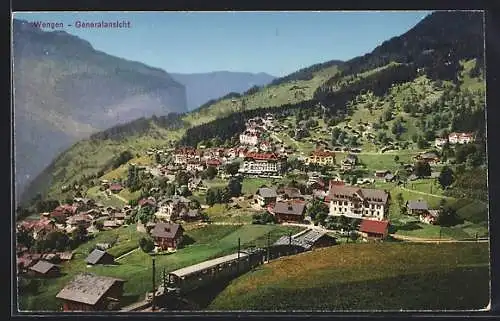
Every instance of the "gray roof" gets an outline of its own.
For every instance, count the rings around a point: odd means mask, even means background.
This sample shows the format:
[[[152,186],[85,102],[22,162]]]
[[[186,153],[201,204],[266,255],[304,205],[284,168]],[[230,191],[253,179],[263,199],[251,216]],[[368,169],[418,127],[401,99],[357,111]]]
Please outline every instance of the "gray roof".
[[[426,201],[422,200],[411,200],[407,202],[407,207],[412,210],[426,210],[428,209],[428,205]]]
[[[160,222],[155,225],[150,234],[154,237],[169,238],[171,239],[175,237],[178,232],[182,228],[179,224],[167,223]]]
[[[202,270],[210,268],[215,267],[220,264],[232,261],[238,259],[238,252],[233,254],[229,255],[210,260],[197,264],[193,265],[170,272],[170,274],[173,274],[179,277],[185,276]],[[240,259],[249,255],[240,251]]]
[[[302,195],[300,191],[300,189],[296,188],[286,187],[284,188],[283,189],[283,194],[287,195],[290,198],[298,198],[302,197]]]
[[[36,264],[29,268],[32,270],[36,272],[44,274],[51,270],[51,269],[55,267],[55,265],[49,262],[40,260]]]
[[[85,260],[88,263],[92,264],[96,264],[106,255],[112,256],[105,251],[103,251],[98,249],[94,249]]]
[[[297,215],[301,215],[304,213],[305,207],[305,203],[301,202],[277,202],[273,210],[274,213],[284,214]]]
[[[291,241],[291,245],[300,246],[307,250],[311,248],[317,240],[326,235],[329,237],[334,238],[330,236],[325,232],[323,232],[316,230],[309,229],[292,237]],[[290,236],[283,236],[275,242],[274,245],[290,245]]]
[[[332,200],[345,200],[345,198],[349,198],[356,194],[362,198],[370,203],[379,204],[386,204],[390,195],[384,190],[361,188],[352,186],[340,185],[335,185],[330,188],[329,193],[327,197]]]
[[[257,192],[257,194],[265,198],[272,198],[277,197],[277,194],[275,189],[264,187],[266,188],[259,188]]]
[[[390,180],[392,180],[395,176],[395,175],[388,173],[390,174],[386,174],[385,179]]]
[[[64,299],[91,305],[95,305],[104,294],[112,287],[115,282],[124,282],[124,280],[105,276],[100,276],[89,273],[82,273],[78,275],[59,292],[56,297],[60,299]]]

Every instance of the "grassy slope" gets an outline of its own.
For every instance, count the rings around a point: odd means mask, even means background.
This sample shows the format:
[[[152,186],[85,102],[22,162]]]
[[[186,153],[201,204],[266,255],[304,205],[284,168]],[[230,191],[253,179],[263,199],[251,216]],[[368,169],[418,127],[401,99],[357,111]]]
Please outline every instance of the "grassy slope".
[[[22,310],[57,310],[60,303],[55,297],[58,292],[76,274],[83,271],[94,272],[100,275],[114,276],[127,280],[125,287],[125,302],[129,300],[133,302],[150,290],[151,286],[151,260],[149,256],[141,251],[136,251],[120,260],[118,266],[101,266],[87,267],[84,261],[90,250],[96,243],[109,242],[118,237],[123,240],[110,250],[113,254],[120,255],[137,247],[137,240],[143,235],[135,231],[135,226],[131,225],[130,227],[99,233],[96,239],[80,246],[76,251],[75,259],[70,262],[62,264],[62,272],[67,275],[51,280],[41,280],[42,284],[37,294],[20,296],[20,306]],[[286,235],[290,231],[296,232],[298,228],[291,228],[279,226],[248,225],[244,226],[213,226],[187,230],[186,240],[193,243],[170,255],[158,256],[156,260],[157,274],[157,280],[159,280],[163,267],[167,272],[212,258],[231,253],[237,249],[238,239],[240,237],[242,246],[254,245],[263,246],[267,233],[271,233],[271,241],[273,242],[282,235]],[[131,237],[131,241],[127,241]]]
[[[219,101],[207,108],[188,114],[184,119],[193,125],[196,125],[207,122],[236,111],[241,110],[242,102],[244,99],[246,104],[246,109],[252,109],[276,106],[291,103],[295,103],[312,98],[314,92],[320,85],[338,72],[337,66],[332,66],[315,73],[312,79],[306,81],[302,80],[289,82],[277,85],[270,85],[265,87],[253,94],[238,98],[231,99],[226,99]]]
[[[212,303],[209,308],[215,310],[319,310],[368,310],[381,309],[388,310],[411,309],[476,309],[485,307],[489,300],[489,255],[488,246],[484,244],[443,244],[439,245],[390,243],[391,244],[353,244],[341,245],[295,256],[282,258],[267,265],[261,266],[254,271],[246,274],[233,281]]]

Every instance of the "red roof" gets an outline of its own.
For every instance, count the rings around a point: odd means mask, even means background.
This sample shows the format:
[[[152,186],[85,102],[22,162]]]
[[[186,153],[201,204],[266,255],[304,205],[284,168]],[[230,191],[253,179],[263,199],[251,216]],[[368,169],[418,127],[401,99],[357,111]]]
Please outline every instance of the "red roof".
[[[250,153],[246,153],[245,157],[250,158],[252,158],[258,160],[277,160],[278,158],[278,156],[274,153],[262,153],[248,152]]]
[[[326,157],[334,156],[335,154],[336,153],[332,152],[321,150],[317,150],[313,152],[312,151],[311,156]]]
[[[389,221],[385,221],[367,220],[362,220],[359,230],[361,232],[372,233],[381,234],[385,234],[387,230],[389,225]]]
[[[117,183],[113,183],[112,185],[111,183],[110,190],[120,190],[122,189],[122,185]]]
[[[221,165],[221,161],[217,159],[210,159],[206,161],[207,166],[208,165],[212,165],[217,166]]]
[[[148,204],[152,206],[155,206],[156,205],[155,202],[149,199],[143,198],[145,199],[141,199],[138,203],[138,205],[142,206]]]

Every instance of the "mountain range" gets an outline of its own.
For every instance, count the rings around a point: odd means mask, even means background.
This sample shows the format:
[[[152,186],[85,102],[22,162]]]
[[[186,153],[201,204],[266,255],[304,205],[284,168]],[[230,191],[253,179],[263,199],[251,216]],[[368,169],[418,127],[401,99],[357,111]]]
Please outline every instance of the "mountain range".
[[[244,94],[230,94],[205,104],[200,108],[183,115],[181,119],[141,121],[141,126],[136,122],[108,131],[94,139],[79,142],[63,153],[33,181],[23,199],[28,200],[38,193],[51,197],[59,197],[62,187],[77,183],[81,185],[104,170],[115,155],[126,150],[139,153],[152,146],[160,146],[168,141],[194,144],[214,138],[229,141],[240,128],[245,117],[253,117],[269,111],[290,112],[294,110],[322,106],[324,116],[333,117],[348,105],[353,106],[353,102],[358,95],[371,91],[377,96],[384,97],[393,84],[411,83],[417,76],[424,75],[434,82],[459,82],[463,61],[474,61],[474,71],[484,67],[482,14],[475,12],[434,12],[404,34],[387,40],[371,52],[344,62],[334,60],[309,67],[285,77],[275,79],[268,85],[248,91]],[[90,151],[101,150],[98,156],[89,156]],[[463,116],[456,114],[454,118],[459,119]],[[125,138],[128,144],[123,144]]]
[[[22,193],[28,183],[53,161],[54,157],[79,140],[86,138],[91,134],[142,117],[161,116],[172,112],[183,113],[200,106],[202,103],[230,92],[242,92],[253,86],[266,84],[275,78],[263,73],[256,74],[232,72],[219,72],[200,74],[170,74],[160,69],[150,67],[144,64],[112,56],[94,49],[90,43],[80,38],[62,31],[45,32],[23,20],[13,19],[13,88],[15,112],[15,140],[16,194]]]
[[[232,92],[241,94],[255,86],[263,86],[268,84],[277,77],[264,73],[232,72],[228,71],[214,71],[216,72],[186,74],[174,73],[170,73],[173,79],[182,84],[186,87],[187,99],[187,107],[190,111],[195,109],[210,100],[218,98]]]

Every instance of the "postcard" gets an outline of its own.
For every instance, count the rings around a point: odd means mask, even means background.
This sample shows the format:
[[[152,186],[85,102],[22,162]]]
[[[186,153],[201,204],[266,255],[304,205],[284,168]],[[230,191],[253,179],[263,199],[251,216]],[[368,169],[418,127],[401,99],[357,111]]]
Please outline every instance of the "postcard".
[[[490,275],[487,142],[485,103],[484,11],[363,11],[271,12],[15,12],[12,21],[12,51],[15,166],[15,279],[18,312],[87,312],[274,311],[473,311],[490,309]]]

